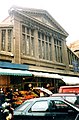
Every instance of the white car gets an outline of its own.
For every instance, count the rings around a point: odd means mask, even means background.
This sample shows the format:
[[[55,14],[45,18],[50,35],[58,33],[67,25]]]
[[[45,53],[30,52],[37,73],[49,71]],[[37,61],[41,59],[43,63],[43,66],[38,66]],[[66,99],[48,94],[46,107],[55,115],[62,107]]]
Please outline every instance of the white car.
[[[42,97],[45,96],[46,97],[47,96],[48,97],[52,95],[53,93],[49,90],[45,88],[41,87],[34,87],[33,89],[33,93],[34,92],[40,96],[38,97]]]
[[[27,100],[14,110],[13,120],[79,120],[79,108],[72,104],[66,100],[60,97],[39,97],[41,98],[36,98],[28,100]]]

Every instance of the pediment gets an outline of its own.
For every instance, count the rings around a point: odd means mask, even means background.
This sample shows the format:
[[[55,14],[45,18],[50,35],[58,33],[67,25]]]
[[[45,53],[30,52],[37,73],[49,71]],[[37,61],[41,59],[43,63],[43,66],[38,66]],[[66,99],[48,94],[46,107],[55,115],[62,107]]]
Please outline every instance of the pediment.
[[[41,24],[46,25],[48,26],[46,27],[50,27],[55,30],[60,32],[65,35],[68,36],[68,34],[61,26],[46,10],[36,9],[30,9],[26,8],[14,7],[14,10],[17,10],[17,13],[19,11],[21,13],[26,16],[26,15],[34,19],[38,22],[38,20]],[[12,7],[12,9],[13,9],[13,8]]]
[[[39,16],[34,16],[32,17],[36,19],[44,24],[48,25],[48,26],[52,27],[56,28],[55,27],[49,19],[49,18],[44,15],[42,16],[43,15]]]
[[[40,12],[36,13],[34,12],[33,14],[33,10],[31,13],[26,12],[25,14],[29,15],[32,19],[33,18],[38,21],[42,23],[42,24],[52,28],[53,29],[60,32],[65,34],[67,37],[67,32],[59,25],[55,19],[50,16],[48,12],[44,11],[46,12],[44,13],[45,12],[41,13]]]

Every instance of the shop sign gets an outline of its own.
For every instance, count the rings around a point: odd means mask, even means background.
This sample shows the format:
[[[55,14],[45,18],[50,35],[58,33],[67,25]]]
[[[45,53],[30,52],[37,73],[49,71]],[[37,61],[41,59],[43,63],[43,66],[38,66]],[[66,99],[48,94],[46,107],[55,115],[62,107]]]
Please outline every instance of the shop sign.
[[[72,63],[74,70],[74,72],[79,72],[79,63],[77,61],[73,61]]]

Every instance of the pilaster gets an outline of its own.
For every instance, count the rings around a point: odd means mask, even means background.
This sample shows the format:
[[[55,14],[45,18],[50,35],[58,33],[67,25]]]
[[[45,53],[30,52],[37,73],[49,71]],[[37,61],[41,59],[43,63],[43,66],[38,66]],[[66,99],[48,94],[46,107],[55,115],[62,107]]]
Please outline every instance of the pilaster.
[[[52,52],[51,50],[52,56],[52,61],[55,62],[56,61],[55,58],[55,54],[54,43],[54,39],[52,35],[51,39],[52,43]]]
[[[15,56],[14,57],[14,63],[19,63],[20,65],[20,59],[21,61],[20,54],[20,49],[21,51],[20,44],[20,38],[21,34],[20,29],[21,26],[19,21],[17,20],[15,20],[14,25],[14,39],[15,37],[14,42],[14,49],[15,47],[14,52]]]
[[[62,43],[63,43],[62,46],[62,50],[63,62],[66,66],[67,69],[69,69],[69,65],[68,58],[67,47],[65,39]]]
[[[34,48],[35,54],[35,58],[39,59],[38,58],[38,53],[39,55],[38,50],[38,31],[39,30],[35,29],[34,34],[34,41],[35,45],[34,43],[35,50]]]

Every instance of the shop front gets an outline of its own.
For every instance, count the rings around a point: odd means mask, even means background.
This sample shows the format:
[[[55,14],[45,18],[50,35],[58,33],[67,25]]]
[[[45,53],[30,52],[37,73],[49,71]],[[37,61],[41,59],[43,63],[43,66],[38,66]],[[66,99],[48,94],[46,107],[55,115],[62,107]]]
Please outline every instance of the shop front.
[[[40,87],[44,87],[50,89],[51,91],[53,90],[57,91],[57,89],[58,89],[60,85],[65,84],[62,81],[62,77],[60,75],[56,74],[42,72],[34,71],[29,71],[29,67],[28,65],[18,64],[11,63],[7,62],[0,62],[0,88],[5,88],[9,87],[15,90],[17,89],[20,90],[29,90],[29,88],[38,87],[36,86]]]
[[[26,65],[16,64],[5,62],[0,62],[0,88],[4,88],[4,89],[9,87],[13,89],[16,88],[24,89],[23,88],[23,81],[24,77],[28,78],[32,77],[32,73],[28,71],[28,66]]]
[[[33,87],[39,86],[38,87],[43,87],[48,89],[54,93],[54,92],[57,92],[60,86],[65,85],[65,82],[62,80],[62,76],[58,74],[54,74],[54,73],[39,72],[39,71],[35,71],[35,72],[34,71],[31,71],[32,75],[33,75],[33,78],[32,80],[31,83]],[[26,87],[23,87],[26,88]],[[26,85],[25,86],[26,86]]]

